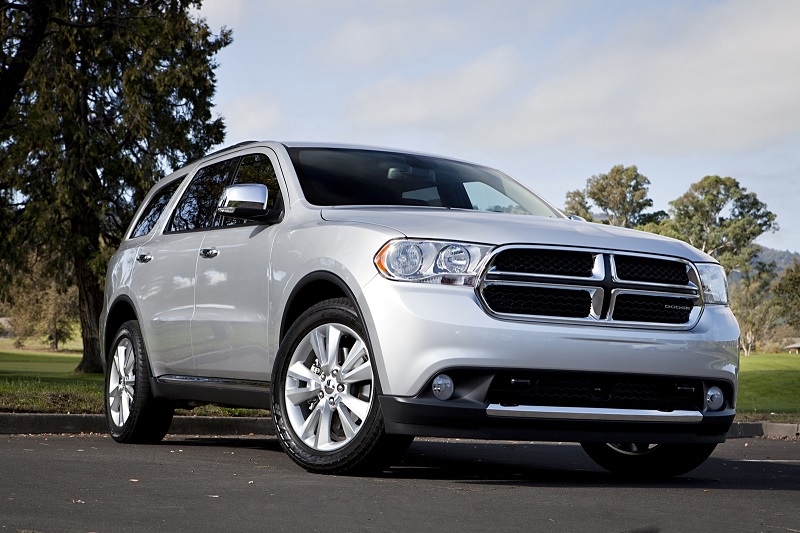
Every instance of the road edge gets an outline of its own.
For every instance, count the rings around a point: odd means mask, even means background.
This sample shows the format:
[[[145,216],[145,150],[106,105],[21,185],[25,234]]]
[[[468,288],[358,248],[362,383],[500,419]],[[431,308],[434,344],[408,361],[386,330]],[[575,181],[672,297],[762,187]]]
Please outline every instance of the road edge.
[[[104,415],[71,414],[14,413],[0,413],[0,434],[60,434],[107,433],[107,427]],[[177,416],[173,420],[169,433],[175,435],[187,435],[191,434],[204,435],[236,436],[259,435],[274,435],[274,428],[270,417],[229,417]],[[727,436],[729,438],[752,438],[757,437],[786,440],[800,440],[800,424],[794,424],[763,422],[734,422]]]

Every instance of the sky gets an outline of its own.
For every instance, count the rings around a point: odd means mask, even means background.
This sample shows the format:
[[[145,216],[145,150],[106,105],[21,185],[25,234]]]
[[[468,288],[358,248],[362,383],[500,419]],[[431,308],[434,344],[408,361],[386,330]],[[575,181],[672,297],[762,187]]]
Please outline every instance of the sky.
[[[758,243],[775,249],[800,251],[800,0],[718,1],[456,0],[205,0],[199,12],[216,34],[223,27],[233,30],[233,43],[218,54],[216,112],[227,122],[226,146],[243,140],[320,141],[391,147],[455,157],[494,167],[520,180],[561,209],[567,191],[584,188],[588,177],[608,172],[615,164],[634,165],[649,179],[653,210],[669,210],[669,203],[706,175],[732,176],[776,213],[779,231],[760,236]]]

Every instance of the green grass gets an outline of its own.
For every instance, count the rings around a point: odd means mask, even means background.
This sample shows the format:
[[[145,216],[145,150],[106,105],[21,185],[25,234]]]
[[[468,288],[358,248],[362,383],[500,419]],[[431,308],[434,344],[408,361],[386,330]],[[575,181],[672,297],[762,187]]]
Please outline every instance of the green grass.
[[[79,374],[74,372],[82,357],[73,353],[44,353],[27,350],[14,350],[9,342],[0,343],[0,412],[39,413],[103,414],[104,410],[103,387],[103,376],[99,374]],[[211,416],[268,416],[268,411],[255,409],[225,408],[214,406],[203,406],[190,410],[177,410],[178,415]]]
[[[47,353],[28,350],[15,350],[7,339],[0,339],[0,412],[79,413],[103,413],[103,377],[98,374],[76,374],[74,370],[80,361],[80,355],[73,353]],[[766,421],[800,423],[800,354],[755,354],[741,359],[737,421]],[[269,412],[262,410],[222,408],[214,406],[205,406],[178,413],[202,416],[266,416]]]
[[[777,422],[787,422],[800,423],[800,354],[754,354],[747,357],[742,356],[739,380],[739,394],[737,404],[737,420],[765,420]]]

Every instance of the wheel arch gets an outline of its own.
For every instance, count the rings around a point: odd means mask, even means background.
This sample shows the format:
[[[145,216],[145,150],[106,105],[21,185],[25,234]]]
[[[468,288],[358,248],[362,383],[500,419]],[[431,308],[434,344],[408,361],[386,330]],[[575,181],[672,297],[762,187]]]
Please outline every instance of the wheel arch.
[[[335,274],[327,271],[318,271],[307,274],[294,287],[286,303],[281,320],[280,331],[280,340],[282,341],[287,331],[303,312],[315,304],[325,300],[342,297],[347,298],[352,302],[359,316],[363,321],[363,316],[358,301],[353,292],[344,280]]]
[[[110,307],[105,323],[104,335],[102,349],[102,362],[104,367],[113,341],[121,325],[129,320],[138,320],[138,316],[135,309],[133,302],[127,295],[120,295]]]

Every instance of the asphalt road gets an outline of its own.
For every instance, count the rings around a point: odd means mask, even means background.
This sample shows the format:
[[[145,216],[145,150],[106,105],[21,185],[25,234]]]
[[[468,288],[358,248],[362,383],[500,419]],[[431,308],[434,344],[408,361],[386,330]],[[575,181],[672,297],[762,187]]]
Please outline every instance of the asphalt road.
[[[334,533],[346,531],[455,531],[590,531],[594,532],[721,531],[800,531],[800,446],[798,442],[745,439],[728,440],[703,466],[682,477],[660,482],[633,482],[617,478],[596,467],[577,445],[545,443],[488,443],[472,441],[417,440],[399,466],[372,477],[323,476],[306,473],[289,460],[273,437],[228,438],[172,437],[157,446],[121,445],[102,435],[56,435],[10,436],[0,436],[0,531],[80,532],[149,531],[316,531]]]

